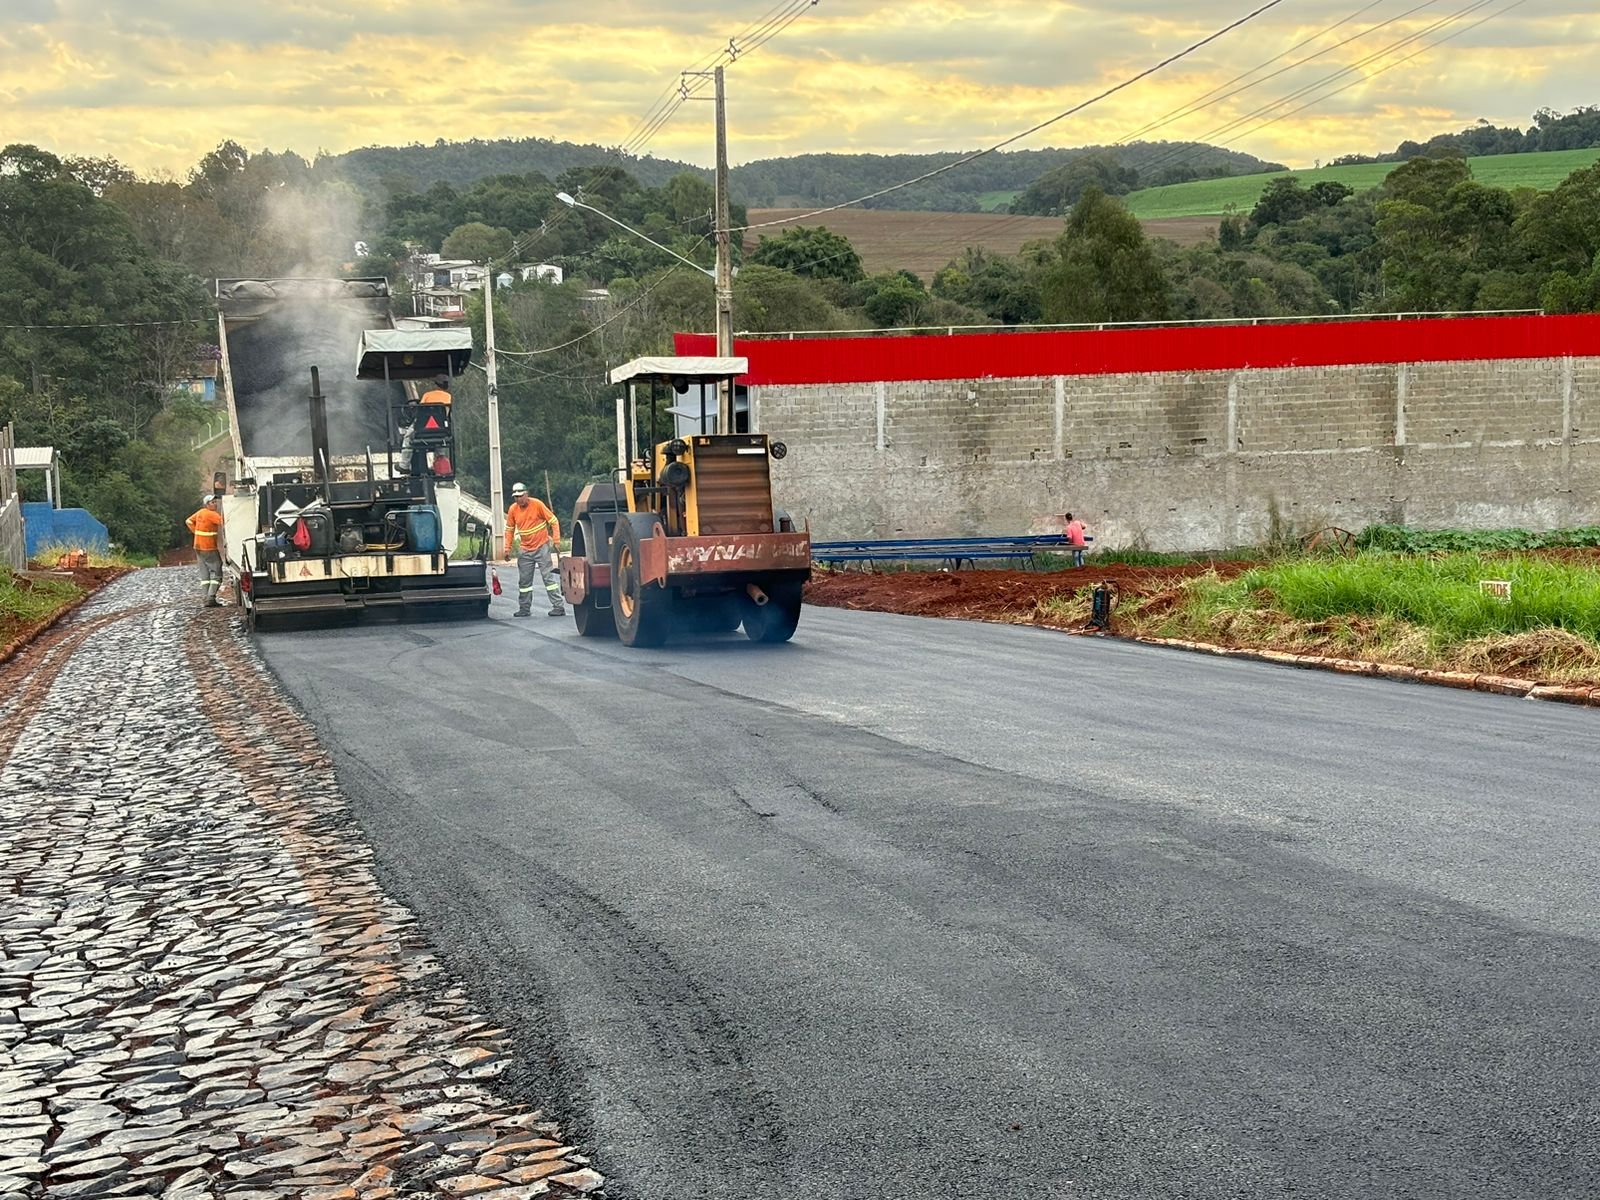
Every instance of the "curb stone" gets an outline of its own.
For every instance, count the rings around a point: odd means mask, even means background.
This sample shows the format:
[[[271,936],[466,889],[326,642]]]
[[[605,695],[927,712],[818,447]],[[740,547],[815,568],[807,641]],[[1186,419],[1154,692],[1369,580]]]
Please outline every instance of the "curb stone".
[[[1151,645],[1309,669],[1322,669],[1342,673],[1578,705],[1600,707],[1600,688],[1587,685],[1558,685],[1499,675],[1444,671],[1393,664],[1271,650],[1233,647],[1187,640],[1134,635],[1118,639]]]

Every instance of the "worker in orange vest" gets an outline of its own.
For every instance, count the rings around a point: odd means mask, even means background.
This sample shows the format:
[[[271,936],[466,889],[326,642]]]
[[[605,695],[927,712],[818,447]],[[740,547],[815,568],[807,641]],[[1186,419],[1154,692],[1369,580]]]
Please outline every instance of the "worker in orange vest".
[[[223,577],[223,563],[219,538],[223,528],[219,497],[211,494],[202,496],[202,507],[187,519],[186,525],[193,535],[193,544],[202,585],[202,607],[219,607],[218,593]]]
[[[504,556],[505,561],[511,561],[514,545],[517,549],[519,580],[518,607],[514,615],[522,619],[530,616],[535,573],[540,577],[550,602],[548,616],[559,617],[565,614],[557,567],[556,548],[561,537],[558,519],[545,503],[529,495],[525,484],[518,482],[512,486],[512,502],[507,511]]]
[[[417,403],[424,404],[435,404],[449,407],[453,401],[449,390],[450,380],[448,376],[442,374],[434,378],[435,387],[422,395]]]
[[[417,423],[423,421],[423,414],[417,413],[413,418],[413,424],[402,427],[401,461],[407,471],[414,476],[427,474],[429,450],[422,444],[414,446],[414,442],[427,443],[427,437],[419,439],[414,436]],[[421,395],[416,403],[420,405],[451,407],[452,401],[449,376],[441,374],[433,378],[434,387]]]

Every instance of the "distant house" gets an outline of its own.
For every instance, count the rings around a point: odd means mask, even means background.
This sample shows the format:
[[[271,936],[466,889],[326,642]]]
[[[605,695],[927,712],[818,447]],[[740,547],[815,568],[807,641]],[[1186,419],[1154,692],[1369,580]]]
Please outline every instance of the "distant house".
[[[482,290],[489,269],[483,265],[467,260],[447,260],[431,254],[418,257],[413,293],[415,315],[457,320],[464,318],[467,294]]]
[[[173,382],[173,391],[192,394],[206,403],[214,403],[217,398],[216,383],[220,359],[220,349],[215,346],[207,346],[202,348],[184,376]]]
[[[564,271],[560,266],[549,264],[523,264],[516,268],[523,282],[527,282],[535,279],[546,280],[557,285],[564,283]]]

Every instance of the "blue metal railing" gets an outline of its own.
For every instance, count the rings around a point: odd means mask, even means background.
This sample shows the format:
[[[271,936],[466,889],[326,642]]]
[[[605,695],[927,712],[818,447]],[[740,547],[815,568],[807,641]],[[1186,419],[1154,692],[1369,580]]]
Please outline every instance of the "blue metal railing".
[[[945,561],[958,568],[964,563],[973,564],[979,561],[1031,561],[1039,553],[1070,553],[1071,548],[1063,534],[953,538],[868,539],[812,543],[812,560],[824,564],[858,562],[871,563],[882,562]]]

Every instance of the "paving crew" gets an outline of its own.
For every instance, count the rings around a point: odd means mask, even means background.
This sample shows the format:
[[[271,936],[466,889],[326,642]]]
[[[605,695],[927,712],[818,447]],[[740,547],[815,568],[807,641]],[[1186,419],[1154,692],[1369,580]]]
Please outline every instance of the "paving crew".
[[[450,378],[442,373],[434,378],[434,388],[424,393],[419,399],[418,403],[426,405],[431,404],[450,406],[452,402],[452,397],[449,390],[450,384]]]
[[[518,607],[514,616],[530,617],[535,574],[540,577],[550,602],[548,615],[556,617],[565,615],[558,574],[555,570],[557,546],[561,535],[558,519],[545,503],[529,495],[525,484],[518,482],[512,486],[512,502],[507,511],[504,557],[509,563],[515,544],[519,571]]]
[[[424,414],[414,409],[412,415],[412,424],[401,427],[402,439],[400,450],[401,460],[409,474],[416,476],[428,474],[428,446],[432,441],[426,434],[422,437],[416,437],[416,424],[422,420]],[[449,376],[441,374],[434,377],[433,388],[423,393],[415,403],[419,406],[441,406],[449,409],[452,403]]]
[[[202,507],[187,519],[186,525],[193,535],[193,544],[202,585],[202,607],[219,607],[218,593],[223,577],[223,562],[219,541],[223,525],[219,498],[215,495],[207,494],[202,497]]]

